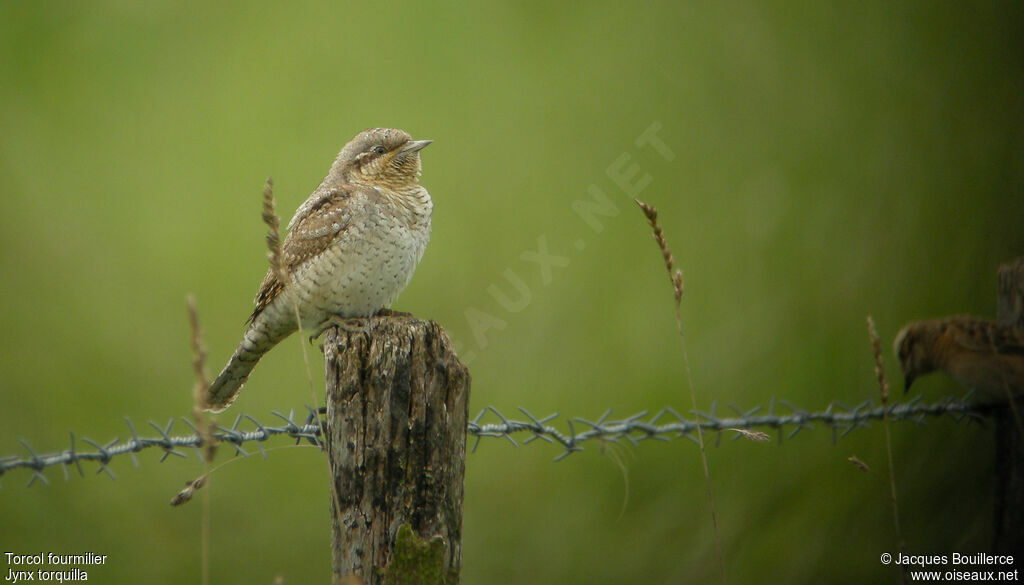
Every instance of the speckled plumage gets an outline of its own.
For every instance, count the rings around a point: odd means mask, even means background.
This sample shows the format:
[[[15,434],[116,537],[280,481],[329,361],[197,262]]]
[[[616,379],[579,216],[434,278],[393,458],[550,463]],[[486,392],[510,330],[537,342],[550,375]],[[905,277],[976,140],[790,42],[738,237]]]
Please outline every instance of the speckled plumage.
[[[1005,401],[1009,395],[1024,394],[1024,330],[985,319],[967,316],[954,316],[913,322],[901,329],[894,341],[894,349],[904,374],[906,390],[920,376],[938,370],[944,371],[962,385],[977,392],[979,398],[988,401]]]
[[[390,305],[409,282],[429,240],[432,204],[428,191],[418,183],[420,168],[419,151],[431,141],[414,141],[402,130],[374,128],[358,134],[342,149],[322,183],[298,209],[289,223],[288,232],[281,249],[281,261],[290,278],[283,283],[274,269],[268,270],[255,299],[256,306],[239,347],[206,393],[207,409],[218,413],[229,406],[261,356],[297,329],[295,314],[296,300],[303,328],[311,331],[334,316],[345,318],[370,317]]]

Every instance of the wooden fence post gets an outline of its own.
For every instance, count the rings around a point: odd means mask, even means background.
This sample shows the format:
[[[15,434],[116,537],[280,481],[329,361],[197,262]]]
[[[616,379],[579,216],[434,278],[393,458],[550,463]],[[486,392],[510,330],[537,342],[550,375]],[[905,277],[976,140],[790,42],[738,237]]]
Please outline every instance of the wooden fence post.
[[[327,397],[327,437],[333,492],[331,500],[332,566],[335,583],[355,577],[368,585],[435,584],[454,585],[459,582],[464,468],[470,375],[466,367],[459,361],[444,330],[434,321],[421,321],[406,315],[368,319],[363,331],[329,330],[325,342]]]
[[[1011,554],[1018,558],[1024,555],[1024,441],[1015,412],[1024,417],[1024,399],[1015,396],[1013,408],[1002,408],[995,412],[996,438],[996,467],[993,528],[993,549],[995,553]],[[1024,329],[1024,258],[1019,258],[1013,262],[1000,266],[998,276],[997,321]]]

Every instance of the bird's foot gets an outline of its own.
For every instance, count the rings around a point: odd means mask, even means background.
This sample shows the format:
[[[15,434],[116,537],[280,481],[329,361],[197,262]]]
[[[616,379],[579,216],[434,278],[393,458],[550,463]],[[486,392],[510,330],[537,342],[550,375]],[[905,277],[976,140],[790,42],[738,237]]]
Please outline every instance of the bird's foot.
[[[400,317],[411,318],[414,316],[412,314],[407,312],[395,311],[388,308],[382,308],[376,313],[375,317]]]
[[[332,314],[325,321],[321,323],[313,334],[309,337],[309,341],[312,342],[318,339],[329,329],[336,327],[344,331],[351,333],[362,333],[366,331],[367,323],[367,318],[349,317],[344,317]]]

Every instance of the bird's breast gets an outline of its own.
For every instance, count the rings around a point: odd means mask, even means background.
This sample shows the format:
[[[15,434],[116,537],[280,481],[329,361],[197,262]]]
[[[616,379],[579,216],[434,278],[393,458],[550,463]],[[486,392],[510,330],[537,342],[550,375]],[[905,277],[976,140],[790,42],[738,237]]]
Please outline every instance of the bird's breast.
[[[411,214],[391,206],[378,204],[372,213],[365,214],[361,219],[352,221],[323,252],[309,261],[293,274],[292,284],[302,309],[304,327],[315,327],[331,314],[347,317],[367,317],[390,305],[409,282],[429,240],[430,228],[429,210],[424,214]]]

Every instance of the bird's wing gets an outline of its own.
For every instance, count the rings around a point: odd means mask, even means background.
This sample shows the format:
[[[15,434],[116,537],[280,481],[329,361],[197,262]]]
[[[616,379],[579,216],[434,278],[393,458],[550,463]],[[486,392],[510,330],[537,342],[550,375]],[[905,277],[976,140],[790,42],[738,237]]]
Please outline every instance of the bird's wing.
[[[1024,355],[1024,330],[985,319],[971,318],[962,318],[954,321],[948,329],[957,343],[966,349],[981,353]]]
[[[303,204],[299,211],[289,224],[290,230],[281,246],[281,260],[288,273],[292,273],[296,268],[325,251],[338,235],[349,227],[352,213],[349,203],[356,190],[352,185],[343,185],[331,189],[324,195],[317,196],[312,205]],[[254,300],[256,306],[248,321],[252,322],[281,292],[286,284],[279,278],[279,272],[271,267],[265,276]]]

